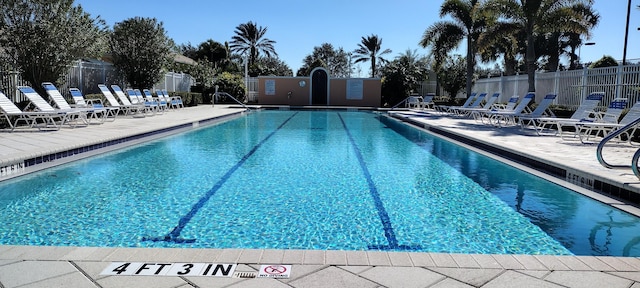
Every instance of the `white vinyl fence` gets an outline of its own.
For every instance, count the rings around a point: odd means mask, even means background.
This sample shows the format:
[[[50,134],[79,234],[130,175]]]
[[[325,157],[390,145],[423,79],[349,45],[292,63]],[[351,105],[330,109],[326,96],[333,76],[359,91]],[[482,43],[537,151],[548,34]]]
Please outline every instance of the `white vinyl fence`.
[[[259,82],[258,78],[254,77],[247,77],[245,80],[247,92],[247,101],[250,102],[258,102],[259,88]]]
[[[536,101],[538,102],[548,93],[554,93],[558,95],[554,104],[570,107],[577,107],[590,92],[605,92],[605,97],[600,105],[607,107],[614,98],[628,98],[629,107],[640,100],[640,65],[621,65],[615,67],[611,67],[542,73],[536,73]],[[496,92],[501,92],[500,102],[505,102],[513,95],[524,96],[528,91],[527,75],[515,75],[491,78],[477,79],[472,91],[491,93]]]

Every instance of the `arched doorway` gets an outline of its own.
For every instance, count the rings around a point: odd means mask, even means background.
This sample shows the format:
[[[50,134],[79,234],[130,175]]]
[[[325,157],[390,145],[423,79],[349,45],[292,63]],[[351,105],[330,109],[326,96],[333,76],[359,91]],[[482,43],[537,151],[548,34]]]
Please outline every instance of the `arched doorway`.
[[[323,67],[319,67],[312,70],[311,75],[311,83],[310,87],[311,93],[311,105],[328,105],[329,93],[329,85],[328,72]]]

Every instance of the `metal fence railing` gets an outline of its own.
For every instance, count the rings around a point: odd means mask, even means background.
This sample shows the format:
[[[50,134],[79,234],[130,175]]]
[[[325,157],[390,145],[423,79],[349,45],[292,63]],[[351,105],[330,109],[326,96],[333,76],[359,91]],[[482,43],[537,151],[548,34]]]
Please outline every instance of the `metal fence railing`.
[[[26,99],[20,99],[22,97],[17,89],[18,86],[24,85],[28,85],[27,81],[23,81],[18,72],[0,72],[0,90],[8,97],[16,102],[24,101]]]
[[[101,93],[97,86],[102,83],[109,84],[117,84],[125,87],[126,82],[124,77],[118,72],[112,64],[105,62],[94,62],[78,61],[76,64],[70,67],[68,72],[63,78],[63,83],[57,87],[63,95],[68,95],[69,88],[73,87],[80,89],[84,94]],[[166,89],[171,92],[176,91],[189,91],[195,80],[188,74],[183,73],[167,72],[163,80],[156,84],[153,88],[158,89]],[[0,71],[0,91],[2,91],[15,102],[25,101],[17,89],[17,86],[30,84],[22,80],[20,73],[11,71],[7,72]]]
[[[570,107],[577,107],[588,94],[594,92],[604,92],[605,96],[601,105],[606,107],[614,98],[627,98],[629,103],[640,101],[640,65],[619,65],[621,66],[543,73],[536,73],[536,101],[541,100],[544,95],[550,92],[558,93],[554,104]],[[477,79],[472,91],[490,92],[501,92],[501,102],[506,102],[508,98],[514,95],[525,95],[528,91],[527,75],[515,75],[481,79]]]

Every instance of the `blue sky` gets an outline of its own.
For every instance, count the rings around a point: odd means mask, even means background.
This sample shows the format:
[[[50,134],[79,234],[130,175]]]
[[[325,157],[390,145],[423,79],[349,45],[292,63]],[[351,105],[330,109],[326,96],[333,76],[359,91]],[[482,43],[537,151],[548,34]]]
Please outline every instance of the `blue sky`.
[[[168,36],[178,44],[190,43],[195,46],[208,39],[223,43],[232,39],[236,25],[252,21],[268,29],[265,37],[276,41],[275,48],[278,55],[295,73],[302,64],[303,58],[312,53],[314,47],[328,42],[337,48],[341,47],[347,51],[354,51],[363,36],[375,34],[382,39],[382,47],[393,50],[386,59],[392,59],[408,49],[414,50],[425,56],[430,52],[417,45],[426,28],[440,19],[437,13],[442,1],[432,0],[398,0],[394,1],[370,0],[328,0],[320,1],[274,0],[270,1],[260,0],[229,1],[193,0],[174,1],[160,0],[112,0],[108,1],[76,0],[87,12],[94,16],[100,16],[112,28],[115,23],[137,16],[155,18],[162,21]],[[623,59],[624,33],[628,0],[595,0],[594,8],[601,16],[600,24],[593,32],[592,38],[588,41],[595,42],[595,46],[583,46],[580,52],[584,62],[594,61],[607,54],[618,60]],[[627,59],[640,59],[640,11],[636,8],[640,0],[632,0]],[[368,66],[362,66],[360,76],[368,76]],[[464,46],[460,46],[460,54],[464,54]]]

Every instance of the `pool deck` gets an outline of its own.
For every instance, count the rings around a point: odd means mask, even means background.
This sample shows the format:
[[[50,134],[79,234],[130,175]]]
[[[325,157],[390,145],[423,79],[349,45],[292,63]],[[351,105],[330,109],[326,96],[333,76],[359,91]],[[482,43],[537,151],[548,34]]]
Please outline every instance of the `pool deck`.
[[[0,245],[0,287],[256,287],[631,287],[640,288],[640,259],[635,257],[611,257],[516,255],[489,255],[364,251],[313,251],[291,250],[127,248],[13,246]],[[3,179],[30,171],[37,167],[47,167],[155,138],[205,125],[211,119],[241,112],[242,109],[219,105],[208,105],[183,109],[145,118],[120,118],[113,122],[76,128],[63,128],[59,131],[0,133],[0,168],[5,168]],[[595,155],[596,145],[584,145],[577,141],[566,141],[554,136],[537,136],[531,131],[522,131],[516,128],[496,128],[478,123],[471,119],[445,116],[436,113],[420,114],[405,113],[402,117],[439,134],[447,133],[465,142],[487,147],[499,148],[506,154],[515,153],[567,172],[566,178],[574,183],[576,190],[639,215],[639,208],[577,187],[588,186],[622,187],[626,191],[639,191],[640,182],[630,170],[614,170],[603,168],[598,162]],[[160,276],[119,276],[100,275],[113,262],[168,263],[228,263],[237,264],[234,277]],[[637,149],[627,144],[615,144],[604,150],[607,161],[618,164],[626,164]],[[292,265],[289,278],[278,279],[260,278],[249,278],[261,273],[261,265]],[[40,164],[24,167],[21,163],[30,158]],[[526,162],[512,164],[527,166]]]

